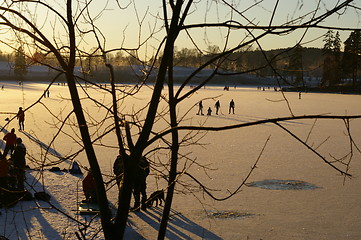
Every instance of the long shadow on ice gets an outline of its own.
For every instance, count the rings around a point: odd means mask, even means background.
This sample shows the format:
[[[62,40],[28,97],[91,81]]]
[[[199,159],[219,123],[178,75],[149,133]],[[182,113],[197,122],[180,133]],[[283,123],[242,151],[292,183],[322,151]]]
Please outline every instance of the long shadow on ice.
[[[24,131],[20,132],[22,133],[32,141],[39,145],[41,148],[45,150],[52,155],[60,159],[64,158],[63,157],[61,154],[54,149],[49,146],[41,141],[30,134]]]
[[[45,150],[50,154],[60,159],[65,160],[61,154],[54,149],[33,136],[29,133],[25,131],[21,131],[17,133],[17,137],[21,136],[20,135],[20,133],[24,134],[28,139],[34,142],[40,146],[41,148]],[[4,142],[1,137],[0,142],[0,149],[3,151],[5,147],[5,142]],[[0,125],[0,128],[3,133],[6,134],[8,133],[8,130],[7,130]]]
[[[201,239],[211,239],[218,240],[222,239],[222,238],[213,233],[194,222],[187,218],[179,212],[172,210],[170,218],[168,222],[166,238],[174,240],[181,239],[193,239],[189,234],[197,235]],[[160,221],[162,214],[161,208],[153,208],[155,207],[149,209],[145,212],[142,211],[138,212],[134,212],[134,214],[152,227],[157,231],[159,230]]]
[[[3,232],[6,237],[10,239],[30,239],[39,237],[47,239],[63,239],[63,236],[61,236],[59,230],[56,230],[48,220],[44,218],[44,214],[50,213],[55,215],[59,214],[56,209],[51,208],[49,204],[43,201],[34,199],[29,201],[19,201],[14,207],[0,209],[2,216],[2,220],[0,224],[0,232]],[[36,179],[28,171],[26,174],[25,188],[34,195],[35,192],[42,191],[46,191],[46,188]],[[54,205],[61,209],[59,202],[54,198],[52,197],[50,201]]]

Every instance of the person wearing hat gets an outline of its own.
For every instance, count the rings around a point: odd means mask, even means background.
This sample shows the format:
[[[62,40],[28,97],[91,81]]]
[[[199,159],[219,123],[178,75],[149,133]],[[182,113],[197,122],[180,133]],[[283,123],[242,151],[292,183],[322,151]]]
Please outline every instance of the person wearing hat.
[[[24,144],[22,143],[22,139],[17,137],[16,142],[17,143],[15,148],[11,159],[14,167],[14,171],[17,184],[17,188],[20,190],[24,190],[25,172],[26,161],[25,160],[26,152],[26,148]]]
[[[19,130],[24,130],[24,126],[25,114],[23,110],[22,111],[22,107],[19,107],[19,110],[16,116],[19,122]]]

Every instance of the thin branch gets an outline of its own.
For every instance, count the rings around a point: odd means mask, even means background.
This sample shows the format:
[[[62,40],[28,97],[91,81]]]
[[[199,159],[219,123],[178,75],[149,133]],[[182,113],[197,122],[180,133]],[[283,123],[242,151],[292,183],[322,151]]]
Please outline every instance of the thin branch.
[[[346,176],[350,176],[352,175],[347,172],[348,171],[344,171],[340,169],[334,165],[319,153],[310,146],[304,141],[302,140],[298,137],[292,132],[286,128],[284,127],[280,124],[276,122],[275,124],[284,130],[301,143],[312,152],[314,153],[325,162],[325,163],[329,165],[336,170],[342,174]]]

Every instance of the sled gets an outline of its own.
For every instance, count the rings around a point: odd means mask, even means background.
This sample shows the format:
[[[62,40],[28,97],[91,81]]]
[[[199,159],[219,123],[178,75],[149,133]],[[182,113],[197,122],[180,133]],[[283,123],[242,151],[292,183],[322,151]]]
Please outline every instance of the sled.
[[[100,211],[99,207],[97,203],[80,203],[78,209],[78,211],[80,215],[95,215],[100,213]]]

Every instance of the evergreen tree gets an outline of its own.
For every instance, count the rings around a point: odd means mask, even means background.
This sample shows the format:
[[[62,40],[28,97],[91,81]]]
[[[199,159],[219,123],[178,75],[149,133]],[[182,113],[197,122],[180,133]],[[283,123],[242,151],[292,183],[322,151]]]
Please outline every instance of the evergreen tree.
[[[334,84],[340,83],[341,75],[341,41],[339,32],[337,30],[333,43],[333,53],[335,61],[335,79]]]
[[[342,65],[343,73],[345,77],[351,77],[353,81],[353,85],[356,85],[358,72],[358,68],[360,64],[361,44],[361,30],[356,30],[351,33],[349,37],[344,43],[345,49],[344,48],[344,53],[342,61]]]
[[[14,70],[14,74],[20,77],[20,80],[27,72],[27,67],[26,62],[25,55],[24,51],[22,47],[19,47],[17,51],[15,53],[15,59]]]
[[[321,86],[330,86],[338,84],[340,81],[340,62],[341,42],[340,37],[338,32],[334,35],[333,31],[332,30],[328,30],[323,40],[325,43],[323,49],[325,57],[324,59],[323,70],[323,76],[321,84]]]
[[[332,43],[334,43],[334,39],[335,39],[333,34],[334,34],[332,30],[328,30],[324,36],[323,42],[325,43],[323,49],[326,54],[331,54],[333,49],[334,44]]]
[[[294,82],[297,86],[298,85],[305,83],[303,81],[303,50],[302,46],[298,44],[294,49],[294,50],[291,56],[290,55],[288,70],[290,71],[290,75],[293,77],[295,77]]]
[[[0,61],[8,61],[8,55],[0,50]]]

